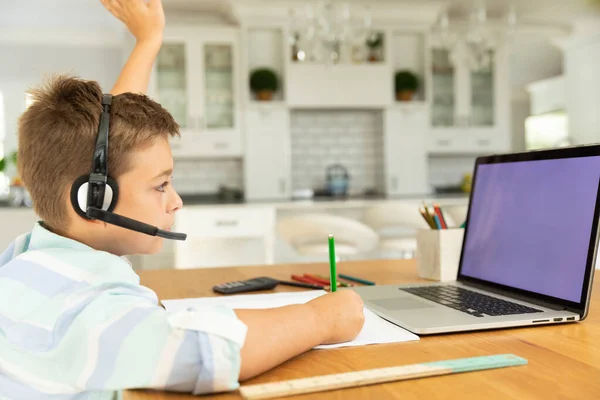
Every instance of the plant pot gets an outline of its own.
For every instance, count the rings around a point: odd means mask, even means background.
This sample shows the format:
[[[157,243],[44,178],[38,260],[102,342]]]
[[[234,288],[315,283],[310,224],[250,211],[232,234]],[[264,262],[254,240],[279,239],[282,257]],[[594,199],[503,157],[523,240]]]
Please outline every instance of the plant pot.
[[[399,101],[411,101],[414,95],[414,92],[409,90],[401,90],[403,91],[396,92],[396,99]]]
[[[260,101],[268,101],[272,100],[273,95],[273,91],[267,90],[261,90],[263,91],[258,91],[256,94],[257,99]]]
[[[369,53],[368,61],[371,62],[378,62],[380,61],[379,56],[376,49],[371,49]]]

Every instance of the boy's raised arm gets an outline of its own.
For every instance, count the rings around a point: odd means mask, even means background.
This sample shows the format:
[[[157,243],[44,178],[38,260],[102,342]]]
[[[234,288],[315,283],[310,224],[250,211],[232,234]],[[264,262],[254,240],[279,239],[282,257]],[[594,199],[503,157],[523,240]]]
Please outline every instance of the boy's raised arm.
[[[162,43],[162,37],[165,24],[164,14],[161,0],[118,0],[101,0],[104,7],[125,24],[130,32],[136,39],[136,44],[111,91],[115,95],[125,92],[146,93],[150,77],[152,67]]]

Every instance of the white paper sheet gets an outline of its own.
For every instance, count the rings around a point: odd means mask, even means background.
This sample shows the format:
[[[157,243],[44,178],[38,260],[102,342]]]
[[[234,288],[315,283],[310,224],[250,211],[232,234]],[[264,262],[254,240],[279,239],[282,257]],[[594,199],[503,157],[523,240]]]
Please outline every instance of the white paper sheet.
[[[250,309],[273,308],[293,304],[302,304],[327,293],[324,291],[315,290],[311,291],[292,292],[265,294],[243,295],[167,300],[161,301],[168,312],[174,312],[191,307],[196,307],[220,305],[241,309]],[[364,309],[365,321],[363,328],[357,337],[349,342],[327,345],[320,345],[314,348],[321,349],[384,343],[393,343],[420,340],[418,336],[381,318],[365,307]]]

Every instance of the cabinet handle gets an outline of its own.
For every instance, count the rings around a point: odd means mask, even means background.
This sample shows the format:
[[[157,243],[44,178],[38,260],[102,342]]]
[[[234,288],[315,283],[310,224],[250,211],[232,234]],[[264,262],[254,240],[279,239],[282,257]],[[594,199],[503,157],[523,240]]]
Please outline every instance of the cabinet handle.
[[[437,139],[437,144],[441,146],[449,146],[451,144],[450,140],[444,139],[439,139],[438,141]]]
[[[217,226],[222,226],[220,227],[227,226],[237,226],[239,222],[238,220],[219,220],[215,222],[216,227]]]
[[[224,142],[217,142],[219,143],[214,143],[214,149],[218,149],[216,150],[223,149],[227,149],[229,147],[228,143]]]
[[[396,176],[393,176],[391,179],[391,186],[393,191],[396,191],[398,188],[398,180]]]
[[[481,146],[488,146],[490,144],[490,140],[488,139],[478,139],[477,142],[478,145]]]

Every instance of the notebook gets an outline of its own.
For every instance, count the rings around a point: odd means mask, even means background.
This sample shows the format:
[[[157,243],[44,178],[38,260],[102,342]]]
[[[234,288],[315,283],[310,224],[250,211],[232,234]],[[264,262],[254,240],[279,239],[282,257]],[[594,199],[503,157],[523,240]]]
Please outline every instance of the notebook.
[[[272,308],[295,304],[303,304],[328,292],[320,290],[307,291],[261,294],[225,296],[201,298],[197,298],[170,300],[163,300],[162,303],[167,311],[172,312],[183,310],[189,307],[207,307],[219,305],[242,309],[253,309]],[[418,336],[381,318],[365,307],[365,322],[362,330],[354,340],[342,343],[315,346],[316,349],[322,349],[385,343],[395,343],[419,340]]]

